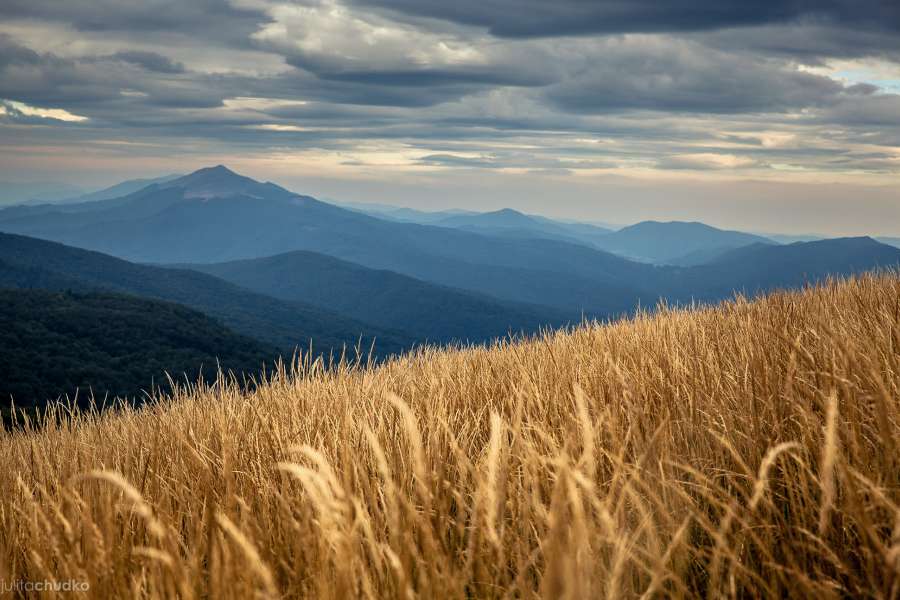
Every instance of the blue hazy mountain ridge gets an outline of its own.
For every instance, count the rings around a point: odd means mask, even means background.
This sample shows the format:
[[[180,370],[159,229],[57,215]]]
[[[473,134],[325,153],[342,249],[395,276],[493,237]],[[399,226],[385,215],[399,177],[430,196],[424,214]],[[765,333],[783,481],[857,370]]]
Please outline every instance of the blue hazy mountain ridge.
[[[378,217],[396,221],[441,226],[481,233],[511,237],[545,237],[594,246],[593,241],[596,237],[611,233],[612,229],[588,223],[583,223],[560,221],[536,215],[528,215],[509,208],[483,213],[460,210],[449,210],[429,212],[409,208],[375,204],[369,205],[356,203],[343,205],[363,213]]]
[[[90,203],[60,211],[8,218],[0,210],[0,230],[48,239],[121,257],[133,261],[159,263],[209,263],[268,256],[295,250],[315,251],[377,269],[387,269],[434,283],[488,294],[499,298],[597,314],[624,312],[650,292],[641,287],[642,279],[650,283],[653,269],[576,243],[542,239],[504,239],[447,228],[386,221],[295,194],[272,184],[261,184],[217,166],[162,185],[152,186],[123,198]]]
[[[449,216],[434,222],[436,225],[492,235],[519,237],[539,237],[555,239],[597,247],[597,239],[612,233],[608,229],[586,224],[573,225],[528,215],[512,209],[506,208],[497,211]]]
[[[352,204],[353,208],[372,215],[399,221],[436,225],[496,236],[509,237],[541,237],[578,243],[644,262],[685,266],[701,264],[716,257],[725,251],[744,245],[761,242],[775,243],[776,240],[764,236],[720,229],[702,223],[675,221],[666,222],[648,221],[622,228],[585,223],[557,220],[537,215],[530,215],[508,208],[490,212],[452,211],[427,212],[406,208],[376,205],[372,208],[362,204]],[[790,236],[783,236],[786,241],[800,241]],[[819,239],[811,237],[802,241]]]
[[[35,182],[22,182],[0,181],[0,206],[9,206],[26,204],[56,202],[85,192],[83,189],[69,184],[51,181]]]
[[[173,174],[154,178],[143,178],[124,181],[102,189],[61,200],[62,203],[81,203],[118,198],[138,191],[154,184],[163,184],[183,176],[178,174]]]
[[[47,189],[56,191],[45,194],[33,193],[32,197],[22,198],[12,192],[7,198],[4,194],[16,188],[0,182],[0,205],[10,205],[1,211],[5,218],[42,214],[49,212],[70,210],[66,205],[80,205],[97,201],[118,198],[136,192],[154,184],[162,184],[182,176],[179,175],[168,175],[156,178],[146,178],[127,180],[99,190],[86,193],[72,186],[61,184],[47,184],[43,187],[39,184],[32,184],[24,189],[33,190]]]
[[[327,354],[362,342],[366,348],[374,337],[378,354],[399,353],[416,343],[411,335],[378,327],[303,302],[287,302],[250,291],[210,275],[185,269],[175,269],[135,264],[96,252],[18,235],[0,234],[0,288],[7,288],[113,292],[178,303],[197,310],[217,319],[234,331],[278,347],[288,355],[298,346],[305,350],[312,340],[314,350]]]
[[[779,245],[759,243],[726,252],[708,264],[687,268],[670,270],[667,287],[671,296],[682,301],[691,299],[712,301],[727,297],[737,292],[750,296],[775,289],[795,288],[822,280],[829,276],[843,276],[879,269],[897,269],[900,264],[900,249],[880,243],[870,237],[849,237]]]
[[[629,260],[612,253],[567,240],[499,235],[381,219],[299,195],[269,183],[260,183],[217,166],[162,184],[153,185],[125,197],[67,207],[63,210],[9,218],[0,210],[0,229],[88,248],[135,261],[159,263],[217,263],[266,257],[299,250],[321,253],[372,269],[386,270],[434,284],[480,293],[505,301],[547,306],[573,314],[604,317],[630,312],[637,304],[652,305],[661,297],[677,301],[699,297],[715,299],[729,296],[732,289],[769,289],[781,280],[802,284],[812,273],[816,277],[841,270],[835,253],[806,253],[770,281],[749,277],[755,270],[748,264],[746,277],[714,268],[657,266]],[[646,260],[675,260],[686,253],[715,249],[712,261],[727,255],[729,246],[769,242],[761,236],[720,230],[698,223],[659,223],[645,222],[599,238],[621,252],[641,252]],[[894,263],[883,245],[864,247],[853,269],[863,270]],[[783,246],[772,245],[770,254],[758,258],[778,262]],[[522,219],[503,210],[499,216],[521,223]]]
[[[445,218],[453,216],[478,214],[477,212],[459,209],[455,209],[435,211],[427,211],[404,207],[375,203],[347,202],[324,200],[330,203],[358,212],[385,219],[401,222],[410,222],[422,224],[433,224]]]
[[[370,215],[397,221],[425,224],[434,224],[447,218],[459,216],[475,216],[481,214],[491,214],[476,211],[460,209],[449,209],[429,211],[391,205],[375,203],[328,201],[334,204]],[[599,222],[591,222],[551,218],[540,215],[529,214],[525,216],[537,221],[562,226],[587,233],[608,233],[619,229],[623,226]],[[514,210],[508,208],[499,210]]]
[[[759,243],[776,244],[771,240],[757,235],[736,231],[723,230],[698,222],[673,222],[643,221],[610,234],[598,240],[598,246],[605,250],[638,260],[661,264],[678,263],[697,253],[705,252],[714,254],[729,249]]]
[[[548,308],[501,301],[492,297],[429,283],[390,271],[373,269],[314,252],[296,251],[276,256],[205,265],[184,265],[254,291],[287,301],[301,301],[338,312],[344,315],[386,328],[413,332],[419,339],[442,343],[456,341],[477,341],[506,336],[521,331],[534,332],[542,327],[562,325],[578,319],[578,315]]]
[[[732,246],[715,246],[713,247],[705,247],[692,251],[685,255],[672,259],[665,260],[665,264],[671,266],[681,266],[685,267],[698,266],[710,263],[736,248]]]

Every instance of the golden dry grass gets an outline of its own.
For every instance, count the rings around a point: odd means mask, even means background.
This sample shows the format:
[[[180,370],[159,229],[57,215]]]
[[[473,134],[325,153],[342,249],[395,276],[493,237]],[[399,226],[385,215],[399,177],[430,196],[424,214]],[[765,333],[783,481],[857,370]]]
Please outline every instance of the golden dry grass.
[[[900,582],[900,279],[885,274],[696,311],[665,310],[608,326],[595,325],[490,349],[426,350],[375,369],[295,367],[248,396],[227,384],[181,393],[171,402],[103,417],[79,414],[61,427],[13,434],[0,438],[0,580],[86,580],[92,585],[88,596],[116,598],[454,598],[849,597],[898,598]]]

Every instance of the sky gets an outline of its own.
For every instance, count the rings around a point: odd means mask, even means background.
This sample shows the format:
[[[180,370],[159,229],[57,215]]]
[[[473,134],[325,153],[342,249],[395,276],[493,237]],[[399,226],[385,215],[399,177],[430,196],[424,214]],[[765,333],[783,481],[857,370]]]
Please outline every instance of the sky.
[[[452,0],[3,0],[0,4],[0,182],[57,181],[94,189],[129,178],[179,173],[217,164],[324,199],[386,203],[429,209],[454,207],[481,210],[509,207],[550,216],[625,224],[648,218],[701,220],[717,225],[764,232],[900,235],[900,3],[895,0]]]

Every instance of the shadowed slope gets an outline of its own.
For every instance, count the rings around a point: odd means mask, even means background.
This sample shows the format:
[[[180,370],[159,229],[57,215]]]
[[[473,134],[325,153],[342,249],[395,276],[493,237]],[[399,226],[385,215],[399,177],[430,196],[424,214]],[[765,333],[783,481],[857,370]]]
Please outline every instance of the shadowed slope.
[[[18,407],[41,406],[62,396],[74,397],[78,391],[80,401],[85,402],[93,395],[99,402],[116,397],[139,398],[154,385],[165,386],[167,373],[177,380],[195,381],[201,373],[214,381],[218,368],[257,378],[266,363],[271,367],[278,353],[275,349],[234,333],[206,315],[179,305],[117,294],[99,293],[79,294],[38,290],[0,290],[0,397],[7,406],[11,397]]]
[[[452,341],[481,341],[521,332],[536,332],[540,327],[557,326],[579,318],[575,313],[567,315],[551,308],[510,303],[474,293],[429,283],[389,271],[371,269],[317,253],[298,251],[271,257],[207,265],[185,265],[190,268],[216,276],[251,290],[287,301],[300,301],[338,312],[347,316],[390,329],[403,330],[415,335],[417,339],[440,343]]]
[[[377,349],[382,353],[396,353],[412,345],[413,341],[408,336],[354,320],[330,311],[298,302],[286,302],[247,290],[212,276],[184,269],[173,269],[135,264],[99,253],[17,235],[0,234],[0,287],[35,288],[59,290],[110,291],[175,302],[194,308],[220,320],[235,331],[276,346],[289,354],[298,346],[306,349],[312,340],[314,349],[327,353],[332,350],[339,353],[344,346],[353,347],[362,339],[364,348],[377,337]]]

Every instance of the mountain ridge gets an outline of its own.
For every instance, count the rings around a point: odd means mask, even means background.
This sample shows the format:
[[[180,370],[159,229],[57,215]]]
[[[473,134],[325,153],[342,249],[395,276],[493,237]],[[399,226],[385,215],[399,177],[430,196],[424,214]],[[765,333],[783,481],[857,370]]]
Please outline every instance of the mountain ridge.
[[[296,194],[273,184],[263,184],[219,166],[198,171],[162,186],[155,185],[123,198],[68,208],[67,212],[9,218],[0,210],[0,230],[51,239],[139,262],[209,264],[268,257],[295,251],[316,252],[371,269],[382,269],[433,284],[490,296],[496,300],[544,306],[571,314],[605,318],[629,313],[638,305],[654,305],[660,297],[683,299],[693,293],[709,298],[730,296],[729,284],[743,290],[749,281],[738,273],[725,273],[720,267],[688,272],[686,266],[662,266],[630,260],[613,251],[562,239],[478,233],[446,227],[384,220]],[[643,222],[597,238],[621,253],[615,241],[637,237],[632,248],[649,243],[653,261],[687,262],[698,268],[737,247],[771,241],[752,234],[719,229],[697,222]],[[806,254],[790,263],[791,272],[781,271],[777,281],[795,282],[799,273],[813,272],[822,277],[830,267],[814,254]],[[888,257],[882,248],[869,248],[852,269],[872,268]],[[752,286],[765,287],[773,283],[748,264],[748,272],[754,271]],[[508,209],[488,218],[514,219],[533,218]],[[239,193],[206,198],[209,193],[224,185]],[[837,254],[828,254],[837,271],[846,271]],[[691,281],[697,288],[690,291],[680,278]],[[757,259],[772,262],[767,253]],[[665,236],[656,233],[660,228],[670,233]]]
[[[248,289],[287,301],[299,300],[386,328],[405,329],[436,343],[479,341],[505,336],[511,332],[535,333],[542,326],[559,326],[577,319],[577,315],[568,315],[547,307],[504,302],[489,296],[427,282],[383,269],[372,269],[323,254],[306,251],[293,251],[273,256],[206,265],[178,265],[213,275]]]
[[[759,242],[776,244],[772,240],[753,234],[738,231],[721,229],[696,221],[664,221],[646,220],[623,228],[599,240],[598,244],[602,249],[639,260],[661,264],[682,260],[693,253],[738,247]]]
[[[0,286],[26,288],[40,287],[53,290],[100,291],[123,293],[182,304],[218,319],[237,332],[277,346],[289,355],[296,347],[307,348],[311,339],[314,347],[326,353],[355,345],[360,340],[377,339],[380,353],[397,353],[411,346],[413,340],[405,333],[387,330],[300,302],[286,302],[247,290],[210,275],[189,270],[136,264],[97,252],[70,247],[54,242],[10,234],[0,234]]]

